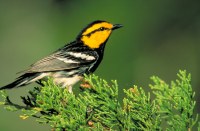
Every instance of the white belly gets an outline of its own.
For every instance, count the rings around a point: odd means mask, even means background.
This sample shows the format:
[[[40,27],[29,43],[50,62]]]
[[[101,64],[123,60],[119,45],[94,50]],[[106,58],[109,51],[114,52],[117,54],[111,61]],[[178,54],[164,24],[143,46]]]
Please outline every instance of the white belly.
[[[84,78],[82,76],[74,75],[70,75],[74,73],[72,72],[68,72],[60,71],[58,72],[51,72],[43,73],[37,77],[33,79],[30,81],[28,82],[30,83],[34,81],[40,80],[41,79],[45,80],[44,78],[48,76],[52,77],[53,78],[53,82],[57,85],[58,85],[64,88],[67,88],[70,93],[72,93],[72,86],[82,79]]]
[[[58,85],[62,86],[63,88],[67,88],[70,93],[72,93],[72,86],[82,79],[83,77],[76,75],[74,75],[71,77],[63,75],[62,72],[60,75],[60,72],[55,72],[57,73],[52,73],[50,76],[52,77],[55,84]]]

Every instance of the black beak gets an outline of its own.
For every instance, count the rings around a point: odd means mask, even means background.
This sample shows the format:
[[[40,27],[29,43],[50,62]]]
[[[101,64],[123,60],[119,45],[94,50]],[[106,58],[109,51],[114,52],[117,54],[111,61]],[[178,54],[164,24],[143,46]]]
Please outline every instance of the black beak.
[[[123,27],[123,25],[119,24],[114,24],[112,28],[112,30],[113,30]]]

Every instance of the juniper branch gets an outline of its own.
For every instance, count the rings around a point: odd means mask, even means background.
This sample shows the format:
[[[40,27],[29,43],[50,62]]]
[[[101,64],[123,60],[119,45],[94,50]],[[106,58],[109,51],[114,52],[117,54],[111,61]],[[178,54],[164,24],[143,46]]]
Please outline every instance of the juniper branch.
[[[43,88],[35,88],[29,92],[29,95],[25,97],[21,97],[25,106],[18,105],[11,102],[8,96],[5,92],[1,92],[2,97],[4,98],[4,102],[0,102],[11,111],[16,110],[21,110],[24,114],[20,116],[23,120],[29,117],[35,117],[39,123],[48,123],[55,130],[164,130],[163,123],[168,125],[164,128],[167,130],[192,130],[195,124],[199,124],[198,131],[200,127],[198,115],[195,115],[194,110],[196,103],[194,99],[195,94],[192,90],[191,81],[191,75],[186,73],[186,71],[180,71],[178,74],[178,79],[168,84],[161,79],[155,76],[151,78],[154,82],[149,86],[153,93],[149,92],[146,93],[143,88],[135,86],[129,89],[124,89],[125,97],[122,103],[119,102],[119,95],[118,97],[119,88],[117,82],[115,81],[108,82],[94,75],[86,76],[85,77],[86,84],[81,88],[81,92],[77,95],[72,94],[56,85],[55,85],[50,78],[47,82],[43,82]],[[156,97],[153,99],[152,95]]]

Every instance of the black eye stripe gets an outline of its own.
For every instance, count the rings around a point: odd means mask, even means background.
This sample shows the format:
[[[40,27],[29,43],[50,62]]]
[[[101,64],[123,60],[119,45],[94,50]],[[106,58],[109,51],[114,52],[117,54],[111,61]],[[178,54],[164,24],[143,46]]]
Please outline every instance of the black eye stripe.
[[[101,27],[85,35],[86,36],[90,37],[91,35],[92,34],[93,34],[98,31],[110,30],[108,29],[110,28]]]
[[[107,28],[101,27],[97,30],[102,31],[103,31]]]

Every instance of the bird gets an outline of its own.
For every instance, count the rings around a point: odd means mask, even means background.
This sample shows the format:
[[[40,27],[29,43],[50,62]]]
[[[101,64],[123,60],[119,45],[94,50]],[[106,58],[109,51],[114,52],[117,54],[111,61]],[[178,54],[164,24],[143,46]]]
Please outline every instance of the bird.
[[[47,56],[31,65],[28,69],[20,72],[21,74],[15,81],[7,85],[0,88],[0,90],[9,89],[25,86],[29,84],[34,82],[39,83],[44,80],[48,77],[52,78],[55,84],[67,89],[71,94],[73,85],[84,78],[84,74],[89,74],[94,72],[97,68],[103,59],[105,46],[109,38],[113,31],[123,26],[120,24],[113,24],[109,22],[102,20],[95,20],[89,24],[84,28],[81,31],[77,36],[75,40],[65,45],[54,52],[48,56]]]

